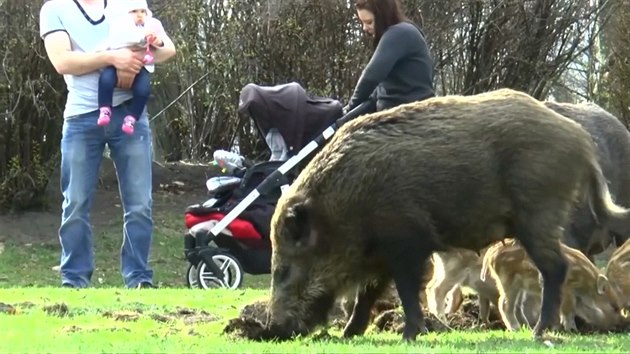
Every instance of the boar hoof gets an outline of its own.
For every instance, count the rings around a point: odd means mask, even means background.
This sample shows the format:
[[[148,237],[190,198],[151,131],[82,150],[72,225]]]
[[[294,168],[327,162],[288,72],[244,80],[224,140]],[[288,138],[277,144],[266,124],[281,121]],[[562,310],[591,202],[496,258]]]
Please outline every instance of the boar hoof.
[[[403,339],[404,340],[408,342],[412,342],[416,341],[417,332],[416,334],[415,331],[413,333],[409,333],[409,331],[405,330],[402,337]]]
[[[543,340],[544,338],[543,336],[544,332],[544,328],[540,326],[537,325],[532,332],[534,340]]]
[[[418,327],[414,329],[409,327],[410,326],[405,326],[402,337],[405,341],[411,342],[416,340],[417,335],[424,335],[428,333],[428,332],[427,328],[425,324],[423,324],[418,326]]]
[[[343,337],[346,338],[351,338],[362,334],[362,333],[358,327],[350,325],[346,327],[343,332]]]

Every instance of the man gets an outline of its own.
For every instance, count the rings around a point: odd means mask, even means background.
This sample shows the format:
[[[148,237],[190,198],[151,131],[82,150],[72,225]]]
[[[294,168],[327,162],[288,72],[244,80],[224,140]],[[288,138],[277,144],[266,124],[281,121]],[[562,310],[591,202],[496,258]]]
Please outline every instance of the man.
[[[126,288],[153,288],[153,272],[148,265],[153,230],[152,209],[152,140],[146,109],[136,124],[134,135],[126,135],[121,130],[122,120],[128,113],[128,107],[131,96],[130,88],[135,76],[143,66],[144,50],[134,51],[126,48],[99,52],[95,50],[107,39],[108,27],[105,17],[108,0],[52,0],[48,0],[42,7],[40,13],[40,35],[44,42],[48,57],[57,72],[63,75],[68,89],[61,144],[61,188],[64,199],[62,206],[62,218],[59,234],[62,249],[60,266],[62,286],[80,288],[89,286],[94,267],[92,234],[89,215],[105,144],[109,147],[116,168],[124,212],[123,243],[121,251],[121,271]],[[98,127],[97,121],[99,114],[97,100],[99,70],[110,65],[116,66],[119,86],[114,93],[110,126]],[[168,36],[164,35],[162,46],[154,50],[155,63],[161,63],[174,56],[176,52],[174,44]],[[125,0],[109,0],[111,3]]]

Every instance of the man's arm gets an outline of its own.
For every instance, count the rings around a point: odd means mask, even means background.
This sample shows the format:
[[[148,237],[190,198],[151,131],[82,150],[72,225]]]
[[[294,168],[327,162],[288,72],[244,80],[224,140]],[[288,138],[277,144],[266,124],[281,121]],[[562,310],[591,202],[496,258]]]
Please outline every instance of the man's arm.
[[[125,49],[92,53],[74,52],[71,49],[71,45],[69,35],[64,31],[57,31],[44,36],[44,42],[48,58],[59,74],[83,75],[92,72],[109,65],[113,65],[119,69],[125,69],[137,73],[142,66],[141,55],[135,54],[131,51]]]

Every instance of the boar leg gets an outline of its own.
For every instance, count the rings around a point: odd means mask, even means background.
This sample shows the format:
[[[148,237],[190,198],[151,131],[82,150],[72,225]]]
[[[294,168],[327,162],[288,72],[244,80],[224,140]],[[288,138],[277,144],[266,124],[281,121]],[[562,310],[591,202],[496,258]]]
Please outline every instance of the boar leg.
[[[562,301],[560,315],[560,322],[565,331],[569,332],[573,331],[577,331],[577,327],[575,321],[575,298],[570,294],[564,294]]]
[[[427,297],[429,310],[441,319],[445,319],[446,304],[445,303],[448,293],[452,291],[456,287],[464,280],[466,275],[464,271],[459,274],[452,275],[446,275],[432,280],[428,286]]]
[[[560,205],[536,205],[542,213],[534,213],[527,216],[523,215],[523,219],[515,229],[516,236],[539,271],[543,279],[542,302],[537,323],[533,330],[535,338],[541,338],[545,330],[558,320],[562,293],[562,285],[565,280],[568,268],[566,260],[560,250],[560,241],[562,234],[556,221],[563,218],[553,212],[564,209]]]
[[[521,325],[515,315],[516,302],[520,288],[515,286],[514,287],[515,283],[511,283],[509,288],[506,289],[507,291],[501,293],[498,300],[499,306],[499,311],[502,319],[507,329],[511,331],[515,331],[519,329]]]
[[[420,299],[419,293],[421,285],[420,276],[423,272],[425,262],[430,254],[422,254],[421,248],[408,247],[403,254],[394,252],[388,252],[388,263],[403,309],[405,316],[405,324],[402,339],[409,341],[415,340],[418,334],[425,334],[427,330],[423,312],[420,306]]]
[[[530,328],[534,328],[530,323],[525,315],[526,297],[527,299],[526,290],[521,290],[516,297],[515,317],[516,317],[521,327],[525,324]]]
[[[522,295],[520,302],[520,314],[526,321],[526,322],[530,328],[534,328],[539,315],[539,312],[541,304],[541,293],[535,294],[530,291],[525,291],[521,293]]]
[[[447,297],[448,299],[446,309],[446,313],[452,314],[459,310],[464,299],[461,288],[461,286],[455,286],[449,293]]]
[[[480,323],[488,324],[489,322],[490,306],[490,299],[480,294],[478,295],[479,309],[478,319]]]
[[[343,336],[349,338],[358,335],[362,335],[368,327],[371,310],[374,304],[381,296],[387,288],[389,281],[383,278],[382,278],[368,284],[362,289],[357,289],[357,294],[352,313],[344,329]]]

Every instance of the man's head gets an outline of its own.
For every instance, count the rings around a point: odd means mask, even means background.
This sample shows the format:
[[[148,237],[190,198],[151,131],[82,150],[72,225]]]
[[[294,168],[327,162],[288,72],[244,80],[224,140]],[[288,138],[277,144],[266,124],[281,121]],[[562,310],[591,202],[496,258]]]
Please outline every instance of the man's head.
[[[376,46],[382,35],[388,27],[408,19],[406,17],[403,13],[399,0],[355,0],[355,8],[358,16],[362,24],[364,31],[374,38]]]

